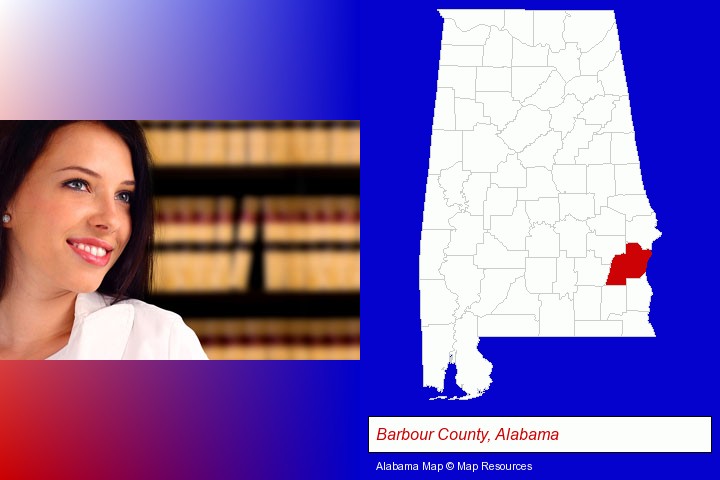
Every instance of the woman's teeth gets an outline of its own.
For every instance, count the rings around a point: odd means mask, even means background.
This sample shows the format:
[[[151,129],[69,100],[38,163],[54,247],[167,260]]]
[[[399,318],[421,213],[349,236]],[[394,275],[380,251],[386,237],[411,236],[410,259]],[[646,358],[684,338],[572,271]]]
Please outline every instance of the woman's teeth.
[[[104,249],[105,248],[92,246],[80,243],[72,243],[73,246],[90,254],[94,256],[100,257],[104,257],[108,252]]]

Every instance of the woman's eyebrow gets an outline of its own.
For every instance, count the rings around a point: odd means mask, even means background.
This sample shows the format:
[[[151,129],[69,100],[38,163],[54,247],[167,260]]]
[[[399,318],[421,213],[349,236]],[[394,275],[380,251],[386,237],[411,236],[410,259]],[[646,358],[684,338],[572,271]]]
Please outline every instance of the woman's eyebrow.
[[[69,170],[76,170],[84,173],[95,178],[101,178],[101,175],[94,171],[84,167],[78,166],[69,166],[56,170],[56,172],[64,171]],[[135,182],[132,180],[126,180],[120,183],[123,185],[135,186]]]

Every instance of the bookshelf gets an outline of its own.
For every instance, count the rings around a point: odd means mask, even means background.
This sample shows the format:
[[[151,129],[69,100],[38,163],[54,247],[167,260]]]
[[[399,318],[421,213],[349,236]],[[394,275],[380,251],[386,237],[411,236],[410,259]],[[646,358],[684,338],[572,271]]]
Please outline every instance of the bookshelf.
[[[160,307],[183,313],[190,318],[284,318],[291,319],[314,318],[359,317],[360,305],[360,294],[354,292],[312,293],[270,293],[257,291],[253,292],[224,294],[219,293],[175,295],[169,294],[153,294],[150,302]]]
[[[222,192],[237,196],[252,195],[343,195],[347,194],[360,195],[360,166],[291,166],[285,167],[275,166],[271,167],[253,166],[240,167],[236,166],[220,167],[193,166],[185,167],[170,166],[172,167],[155,167],[154,172],[155,192],[159,195],[210,195]]]
[[[359,204],[360,182],[359,155],[359,122],[302,122],[142,122],[154,158],[153,179],[161,229],[154,247],[160,270],[166,273],[148,301],[179,314],[195,329],[212,358],[359,358]],[[181,262],[195,262],[193,268],[201,273],[200,279],[164,281]],[[287,331],[270,335],[252,332],[281,328],[272,325],[283,325]],[[317,324],[314,331],[327,330],[318,335],[294,334]],[[225,325],[223,335],[214,334],[218,322]],[[347,334],[348,327],[357,333]]]

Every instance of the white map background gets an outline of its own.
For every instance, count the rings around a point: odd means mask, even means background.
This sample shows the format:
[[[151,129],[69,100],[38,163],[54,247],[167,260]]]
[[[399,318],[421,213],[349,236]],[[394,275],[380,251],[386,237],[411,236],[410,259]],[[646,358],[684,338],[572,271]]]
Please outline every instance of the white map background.
[[[444,24],[421,242],[420,281],[424,386],[434,387],[442,394],[446,370],[451,363],[457,366],[456,382],[470,400],[483,394],[491,384],[492,365],[478,350],[478,338],[495,336],[655,336],[648,319],[652,291],[645,275],[627,281],[627,285],[605,285],[613,257],[624,253],[628,242],[649,250],[660,233],[643,184],[616,21],[611,11],[441,10]]]

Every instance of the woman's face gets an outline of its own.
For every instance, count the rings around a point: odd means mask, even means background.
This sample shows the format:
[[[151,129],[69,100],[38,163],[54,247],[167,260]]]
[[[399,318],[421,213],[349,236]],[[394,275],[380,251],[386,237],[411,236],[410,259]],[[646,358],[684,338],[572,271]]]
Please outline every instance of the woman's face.
[[[20,284],[52,294],[67,292],[92,292],[98,288],[106,274],[121,255],[130,237],[131,231],[130,205],[134,188],[134,177],[129,149],[119,136],[102,125],[85,122],[78,122],[59,128],[51,137],[8,206],[11,221],[6,225],[9,229],[9,251],[12,264],[12,281],[24,280]]]

